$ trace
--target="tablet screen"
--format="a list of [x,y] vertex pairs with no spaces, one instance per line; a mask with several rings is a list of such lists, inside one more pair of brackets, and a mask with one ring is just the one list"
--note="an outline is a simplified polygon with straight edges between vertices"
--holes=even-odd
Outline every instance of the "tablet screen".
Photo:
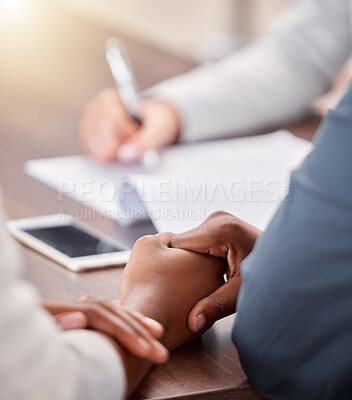
[[111,253],[122,251],[124,251],[124,249],[116,247],[92,235],[73,225],[63,225],[65,226],[60,226],[32,229],[24,229],[23,231],[29,234],[55,249],[72,258]]

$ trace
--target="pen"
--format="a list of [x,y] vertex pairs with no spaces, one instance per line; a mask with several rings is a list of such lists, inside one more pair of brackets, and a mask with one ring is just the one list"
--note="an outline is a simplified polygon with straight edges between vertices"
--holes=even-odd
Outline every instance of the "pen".
[[137,92],[137,88],[131,66],[126,53],[118,38],[112,37],[106,41],[106,50],[105,52],[107,61],[119,92],[119,95],[124,106],[127,111],[135,121],[137,124],[141,125],[142,123],[139,113],[139,100]]
[[[139,114],[139,97],[137,93],[137,85],[135,81],[133,71],[126,52],[121,44],[120,39],[113,37],[107,40],[105,55],[119,93],[122,102],[126,110],[135,122],[140,126],[142,125],[142,120]],[[149,169],[153,169],[159,165],[159,155],[157,151],[151,150],[147,150],[143,155],[140,160],[143,165]]]

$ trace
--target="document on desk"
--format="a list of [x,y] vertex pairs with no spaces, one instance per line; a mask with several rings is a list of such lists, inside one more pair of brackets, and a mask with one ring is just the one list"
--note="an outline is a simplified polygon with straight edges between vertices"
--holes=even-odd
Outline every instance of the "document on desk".
[[290,186],[290,172],[299,165],[312,148],[311,144],[285,131],[280,131],[271,134],[249,137],[176,145],[161,152],[159,166],[152,170],[138,165],[100,165],[86,156],[71,156],[28,161],[25,167],[28,174],[57,190],[60,196],[67,195],[105,216],[116,220],[123,224],[129,224],[150,218],[158,231],[182,232],[198,225],[214,211],[223,210],[231,213],[262,229],[266,227],[281,201],[291,201]]

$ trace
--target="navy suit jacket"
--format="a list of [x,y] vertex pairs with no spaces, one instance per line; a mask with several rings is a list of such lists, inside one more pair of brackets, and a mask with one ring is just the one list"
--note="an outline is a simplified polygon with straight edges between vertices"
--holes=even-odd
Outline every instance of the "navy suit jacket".
[[291,177],[291,192],[256,245],[253,252],[243,263],[241,269],[243,280],[237,307],[237,315],[232,335],[245,371],[254,387],[272,399],[320,399],[352,399],[352,86],[336,110],[329,113],[318,133],[315,148],[302,165]]

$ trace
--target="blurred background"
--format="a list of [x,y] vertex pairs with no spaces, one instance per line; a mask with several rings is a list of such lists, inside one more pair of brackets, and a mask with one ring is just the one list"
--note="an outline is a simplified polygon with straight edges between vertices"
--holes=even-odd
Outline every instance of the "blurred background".
[[[113,84],[104,56],[104,42],[110,35],[118,35],[125,39],[135,69],[140,88],[144,89],[158,81],[189,69],[201,61],[218,58],[265,32],[273,19],[289,1],[285,0],[72,0],[0,0],[0,134],[11,138],[21,136],[23,145],[37,143],[39,152],[35,156],[55,154],[55,144],[48,139],[52,137],[57,141],[63,141],[69,136],[76,135],[76,126],[84,106],[100,89]],[[45,154],[41,154],[40,145],[42,140],[46,140]],[[79,150],[78,145],[70,150],[75,153]]]
[[[59,203],[57,192],[24,174],[24,163],[29,159],[77,154],[82,152],[77,133],[78,124],[85,105],[103,88],[114,85],[104,54],[104,42],[112,35],[120,36],[128,50],[140,89],[144,89],[161,80],[186,71],[203,61],[219,58],[265,32],[273,19],[289,0],[0,0],[0,185],[3,189],[5,207],[10,217],[19,218],[58,212],[58,207],[68,213],[77,208],[77,204],[67,197]],[[29,261],[35,274],[30,278],[40,286],[47,277],[43,272],[47,266],[40,256],[30,251]],[[107,220],[102,224],[99,219],[90,219],[90,223],[104,233],[115,236],[116,224]],[[124,228],[122,237],[136,240],[136,232]],[[142,225],[139,235],[150,232]],[[65,282],[65,283],[74,290],[75,284]]]
[[184,0],[150,0],[146,1],[140,0],[56,0],[55,3],[78,16],[114,30],[118,30],[134,38],[158,47],[168,52],[191,59],[199,53],[199,45],[210,40],[210,46],[217,42],[220,52],[230,46],[231,42],[236,42],[236,34],[243,35],[253,36],[265,32],[273,17],[287,4],[288,0]]

